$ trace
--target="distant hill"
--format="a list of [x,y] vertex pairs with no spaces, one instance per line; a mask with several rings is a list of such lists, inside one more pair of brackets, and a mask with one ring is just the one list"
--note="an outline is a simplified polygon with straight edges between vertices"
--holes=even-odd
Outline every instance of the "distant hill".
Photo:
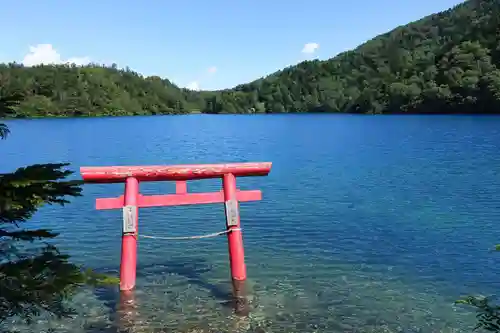
[[77,67],[65,65],[28,67],[12,64],[0,66],[0,100],[18,96],[21,101],[15,108],[14,115],[19,117],[165,114],[198,112],[213,113],[341,112],[352,113],[500,113],[500,0],[470,0],[449,10],[429,16],[374,38],[351,51],[346,52],[326,61],[306,61],[252,82],[221,91],[195,92],[179,88],[169,81],[156,77],[144,77],[132,71],[98,66]]
[[[106,67],[94,65],[80,67],[72,65],[44,65],[32,67],[27,67],[17,64],[5,64],[0,66],[0,105],[2,99],[11,98],[9,104],[14,110],[13,115],[18,117],[61,116],[106,116],[165,114],[177,114],[193,112],[201,112],[201,108],[204,104],[200,94],[179,88],[167,80],[156,77],[144,77],[128,69],[119,71],[116,67]],[[12,102],[13,98],[21,101],[17,104]]]
[[284,69],[265,78],[224,91],[214,98],[211,111],[249,112],[329,112],[372,113],[500,113],[500,0],[470,0],[454,8],[422,19],[379,36],[350,51],[341,54],[327,61],[309,61]]

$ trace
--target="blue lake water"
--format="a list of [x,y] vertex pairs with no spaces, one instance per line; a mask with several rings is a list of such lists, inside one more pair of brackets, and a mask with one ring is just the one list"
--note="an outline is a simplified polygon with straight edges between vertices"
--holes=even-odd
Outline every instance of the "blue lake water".
[[[138,283],[133,311],[128,312],[127,327],[135,332],[286,332],[470,332],[475,323],[473,312],[453,306],[453,301],[464,294],[495,294],[500,282],[499,254],[489,251],[494,244],[500,243],[500,231],[494,226],[500,221],[500,118],[463,116],[403,116],[293,115],[225,116],[194,115],[186,116],[27,120],[8,121],[12,133],[8,140],[0,143],[1,171],[9,171],[21,165],[48,162],[69,162],[75,171],[81,166],[170,164],[271,161],[273,166],[270,176],[238,179],[241,189],[262,189],[264,200],[240,205],[247,266],[249,295],[252,311],[249,317],[235,317],[228,305],[230,287],[226,237],[186,242],[139,239]],[[78,262],[118,276],[120,253],[121,211],[94,211],[94,199],[122,194],[124,185],[85,185],[83,195],[65,207],[44,207],[28,225],[48,227],[62,233],[56,242]],[[140,233],[144,235],[171,236],[209,233],[224,230],[223,206],[215,205],[141,209],[139,220]],[[72,303],[81,315],[69,320],[41,320],[31,329],[15,324],[21,330],[38,332],[49,327],[61,332],[116,332],[118,293],[113,288],[79,293]],[[144,194],[174,192],[174,183],[149,183],[140,185]],[[189,182],[190,191],[220,190],[219,180]]]

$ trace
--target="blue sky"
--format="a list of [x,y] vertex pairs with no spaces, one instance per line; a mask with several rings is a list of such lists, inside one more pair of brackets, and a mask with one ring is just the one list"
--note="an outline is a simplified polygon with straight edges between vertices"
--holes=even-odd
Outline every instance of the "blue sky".
[[[250,81],[292,64],[311,58],[328,59],[341,52],[352,48],[377,35],[435,12],[447,9],[461,2],[457,0],[363,0],[342,1],[338,0],[186,0],[182,1],[166,0],[114,0],[63,1],[59,0],[0,0],[2,41],[4,46],[0,48],[0,62],[12,61],[32,63],[40,62],[91,61],[102,63],[116,63],[121,67],[127,66],[145,75],[157,75],[168,78],[181,86],[199,87],[203,89],[219,89]],[[313,53],[303,53],[304,45],[310,43],[307,49]],[[26,57],[31,48],[32,54]]]

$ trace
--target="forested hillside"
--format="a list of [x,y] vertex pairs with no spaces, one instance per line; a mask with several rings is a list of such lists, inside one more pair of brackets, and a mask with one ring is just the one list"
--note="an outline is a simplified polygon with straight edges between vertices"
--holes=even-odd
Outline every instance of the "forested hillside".
[[181,89],[167,80],[156,77],[144,77],[132,71],[98,66],[79,67],[66,65],[29,67],[13,64],[0,66],[0,99],[19,99],[20,103],[14,106],[14,115],[19,117],[165,114],[198,112],[215,113],[343,112],[350,113],[500,113],[500,0],[470,0],[454,8],[422,19],[375,38],[353,50],[341,54],[327,61],[309,61],[290,67],[261,79],[226,90],[210,92],[197,92]]
[[68,65],[25,67],[18,64],[0,65],[0,97],[19,99],[20,103],[14,107],[14,115],[23,117],[44,116],[81,116],[171,114],[178,113],[199,112],[203,102],[199,94],[194,92],[179,88],[167,80],[156,77],[144,77],[130,70],[119,70],[113,66],[109,68],[95,65],[80,67]]
[[389,33],[379,36],[351,51],[343,53],[327,61],[305,62],[251,83],[238,86],[232,90],[220,93],[217,99],[220,104],[213,111],[227,110],[241,112],[251,110],[270,112],[311,112],[392,113],[481,113],[500,113],[500,0],[470,0],[452,9],[397,28]]

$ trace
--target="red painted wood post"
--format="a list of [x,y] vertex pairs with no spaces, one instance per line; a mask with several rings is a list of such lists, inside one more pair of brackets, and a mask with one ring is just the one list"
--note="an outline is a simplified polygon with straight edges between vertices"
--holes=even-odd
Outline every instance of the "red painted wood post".
[[122,252],[121,253],[120,278],[120,291],[126,291],[131,290],[135,287],[136,281],[137,249],[137,237],[138,215],[139,183],[137,179],[133,177],[126,178],[125,187],[125,194],[123,212]]
[[[273,163],[267,162],[258,163],[240,163],[189,165],[124,166],[90,167],[81,167],[80,172],[85,183],[126,183],[125,195],[114,198],[100,198],[96,200],[96,209],[123,209],[123,223],[122,246],[120,273],[120,290],[125,291],[134,289],[136,281],[138,208],[186,205],[195,204],[225,203],[230,263],[236,314],[244,314],[248,311],[245,291],[246,271],[242,235],[240,227],[239,202],[262,200],[262,194],[260,190],[248,191],[236,191],[236,177],[253,176],[268,176]],[[176,181],[176,193],[163,195],[148,195],[144,196],[139,194],[139,182],[145,181]],[[186,181],[212,178],[223,178],[223,191],[202,193],[188,193]]]
[[223,188],[225,204],[226,224],[228,230],[230,230],[227,235],[228,241],[230,265],[233,289],[233,295],[235,303],[235,311],[239,314],[244,314],[248,313],[248,309],[246,300],[245,283],[247,277],[246,272],[242,234],[240,222],[239,205],[237,198],[236,178],[233,174],[229,173],[223,175]]

